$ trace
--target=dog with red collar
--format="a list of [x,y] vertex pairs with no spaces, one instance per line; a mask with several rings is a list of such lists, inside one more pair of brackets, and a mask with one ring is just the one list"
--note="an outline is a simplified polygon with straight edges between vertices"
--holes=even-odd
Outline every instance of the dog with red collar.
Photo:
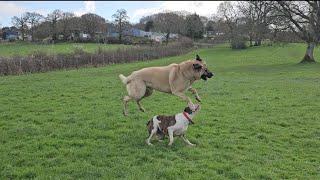
[[192,146],[196,145],[191,143],[190,142],[186,137],[185,135],[189,124],[193,124],[195,123],[191,120],[200,109],[200,105],[198,104],[192,105],[194,104],[189,104],[189,107],[186,107],[183,112],[171,116],[159,115],[155,116],[151,119],[149,120],[147,124],[147,128],[149,133],[149,136],[146,142],[149,145],[154,145],[150,143],[151,138],[155,135],[157,135],[159,139],[163,139],[165,135],[169,136],[169,144],[167,145],[171,146],[173,142],[173,137],[176,136],[180,136],[183,140],[186,143],[191,146]]

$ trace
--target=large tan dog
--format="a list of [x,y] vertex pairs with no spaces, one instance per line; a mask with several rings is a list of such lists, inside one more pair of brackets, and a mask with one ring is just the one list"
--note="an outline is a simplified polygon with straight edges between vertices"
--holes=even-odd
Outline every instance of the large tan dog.
[[126,85],[128,96],[124,96],[123,101],[124,105],[124,109],[123,111],[124,115],[128,115],[127,107],[127,103],[131,100],[135,100],[141,111],[145,111],[140,102],[142,99],[151,95],[154,89],[159,91],[173,94],[181,98],[189,104],[193,104],[190,98],[185,95],[184,93],[187,89],[193,93],[198,101],[201,101],[199,96],[196,90],[191,87],[193,82],[200,79],[207,80],[207,78],[211,78],[214,75],[208,70],[206,65],[197,54],[195,60],[189,60],[182,62],[179,64],[171,64],[167,66],[159,67],[152,67],[144,68],[140,70],[132,72],[132,74],[127,77],[121,74],[119,76],[122,82]]

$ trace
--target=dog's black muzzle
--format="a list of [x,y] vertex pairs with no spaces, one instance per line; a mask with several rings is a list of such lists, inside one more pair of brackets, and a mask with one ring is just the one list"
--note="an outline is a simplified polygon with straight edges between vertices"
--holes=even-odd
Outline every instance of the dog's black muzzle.
[[205,80],[206,82],[207,78],[210,78],[214,76],[215,75],[211,72],[209,72],[206,70],[204,74],[201,75],[201,79]]

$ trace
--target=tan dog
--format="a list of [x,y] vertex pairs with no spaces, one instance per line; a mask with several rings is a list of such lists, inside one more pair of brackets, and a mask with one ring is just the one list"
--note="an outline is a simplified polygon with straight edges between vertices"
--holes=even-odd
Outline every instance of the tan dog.
[[154,89],[159,91],[173,94],[179,97],[188,103],[193,104],[190,98],[185,95],[184,93],[187,89],[193,93],[198,101],[201,101],[199,96],[196,90],[191,87],[193,82],[200,79],[207,80],[207,78],[211,78],[214,75],[208,70],[206,65],[198,55],[196,55],[196,60],[189,60],[182,62],[179,64],[171,64],[167,66],[159,67],[152,67],[144,68],[140,70],[132,72],[132,74],[127,77],[121,74],[119,76],[122,82],[126,85],[128,96],[124,96],[123,100],[124,106],[124,115],[128,115],[127,107],[127,103],[131,100],[135,100],[138,105],[140,110],[144,112],[144,108],[141,106],[140,102],[143,98],[151,95]]

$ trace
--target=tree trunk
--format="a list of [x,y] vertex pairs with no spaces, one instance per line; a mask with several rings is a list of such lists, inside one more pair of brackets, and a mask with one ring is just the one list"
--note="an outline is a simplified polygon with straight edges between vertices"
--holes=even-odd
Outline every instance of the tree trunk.
[[252,36],[250,34],[249,38],[250,46],[251,48],[253,46],[252,41]]
[[166,36],[166,46],[168,44],[169,36],[170,36],[170,32],[168,32]]
[[315,43],[311,42],[313,43],[308,43],[307,49],[304,57],[300,63],[315,63],[315,60],[313,54],[314,49],[315,45]]

